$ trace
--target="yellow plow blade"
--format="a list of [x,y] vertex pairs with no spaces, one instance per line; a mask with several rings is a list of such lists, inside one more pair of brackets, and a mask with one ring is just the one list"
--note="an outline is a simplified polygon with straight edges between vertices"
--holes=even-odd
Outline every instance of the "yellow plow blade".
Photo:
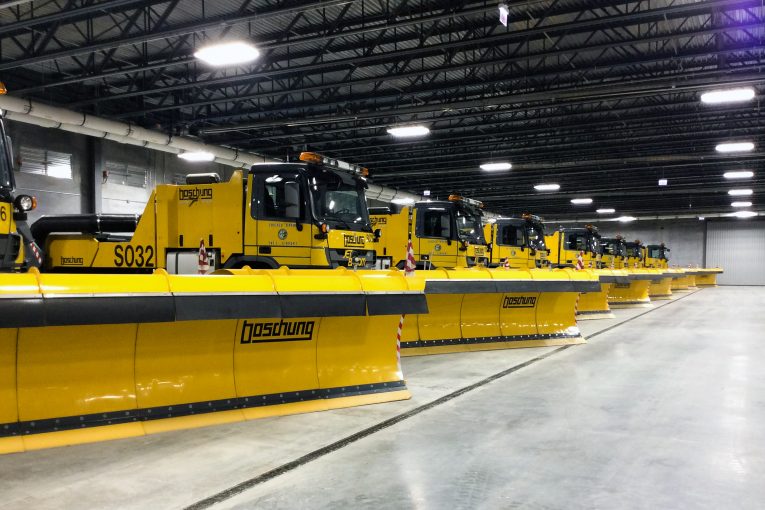
[[0,453],[12,452],[141,435],[161,431],[409,398],[397,355],[396,334],[402,312],[427,312],[424,294],[411,290],[399,271],[362,274],[343,269],[316,271],[252,271],[246,269],[220,272],[210,276],[170,276],[161,270],[152,275],[41,275],[35,272],[5,276],[0,291],[0,309],[5,327],[0,330]]
[[663,272],[658,270],[648,269],[632,269],[618,271],[617,279],[610,291],[608,299],[611,308],[621,308],[652,307],[649,295],[649,290],[652,282],[659,281],[663,276]]
[[597,276],[571,270],[470,268],[468,269],[420,271],[407,279],[412,290],[424,290],[428,306],[428,313],[407,317],[403,330],[402,355],[407,356],[483,350],[572,344],[585,342],[576,325],[575,311],[578,293],[600,289]]
[[697,269],[695,279],[696,286],[701,287],[708,287],[717,285],[717,280],[716,282],[717,275],[722,273],[724,271],[720,268],[708,268],[704,269]]
[[593,292],[584,292],[579,295],[579,300],[577,304],[577,311],[576,316],[577,320],[609,319],[615,317],[609,306],[608,297],[610,291],[617,279],[613,270],[605,269],[587,269],[583,271],[596,275],[600,283],[600,289]]
[[651,300],[668,300],[672,299],[672,280],[673,282],[672,274],[660,269],[662,272],[662,278],[651,282],[649,289],[649,296]]
[[672,269],[668,270],[673,274],[672,281],[671,290],[674,292],[687,292],[691,290],[690,287],[695,285],[695,281],[692,281],[691,277],[685,269],[681,269]]

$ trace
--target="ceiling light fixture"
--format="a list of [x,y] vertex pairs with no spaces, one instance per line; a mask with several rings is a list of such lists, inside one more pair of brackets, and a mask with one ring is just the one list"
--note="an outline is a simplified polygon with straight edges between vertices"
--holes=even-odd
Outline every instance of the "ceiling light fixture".
[[668,180],[666,179],[659,179],[658,181],[658,185],[661,186],[667,186],[668,184]]
[[705,220],[705,217],[701,216],[700,217],[699,215],[698,220],[702,221]]
[[570,202],[575,205],[584,205],[591,204],[594,200],[590,198],[574,198],[576,199],[571,199]]
[[410,205],[415,203],[415,200],[410,198],[395,198],[391,200],[391,203],[399,205]]
[[534,189],[538,191],[556,191],[560,189],[560,184],[550,183],[548,184],[539,184],[534,186]]
[[751,142],[729,142],[718,144],[715,148],[716,151],[722,153],[745,152],[754,150],[754,144]]
[[200,49],[194,53],[194,57],[210,65],[219,67],[224,66],[230,66],[248,63],[254,61],[259,57],[260,53],[257,48],[247,42],[239,41],[231,41],[207,46]]
[[430,129],[423,125],[410,125],[408,126],[397,126],[388,128],[387,132],[394,137],[403,138],[424,136],[430,133]]
[[701,102],[708,104],[717,104],[748,101],[755,97],[755,92],[753,88],[745,87],[747,88],[739,88],[723,90],[716,90],[704,93],[701,96]]
[[735,201],[731,203],[732,208],[733,207],[737,207],[735,208],[742,207],[748,207],[752,206],[752,202],[746,201]]
[[183,152],[177,155],[178,157],[187,161],[192,162],[210,162],[214,161],[215,157],[213,153],[205,151],[193,151],[191,152]]
[[637,220],[637,218],[633,216],[622,216],[617,218],[618,221],[623,223],[630,222]]
[[499,19],[501,24],[506,27],[508,23],[509,8],[508,7],[505,3],[500,3],[498,7],[499,11]]
[[758,213],[754,211],[737,211],[733,213],[730,215],[736,217],[741,218],[749,218],[753,217],[758,216]]
[[508,162],[493,162],[491,163],[485,163],[480,165],[480,168],[485,171],[506,171],[512,169],[512,164]]
[[603,209],[598,209],[595,211],[599,214],[610,214],[615,213],[615,209],[611,208],[601,208]]
[[723,173],[723,177],[727,179],[741,179],[750,178],[755,174],[751,171],[732,171]]
[[728,194],[732,196],[746,196],[751,195],[753,194],[753,190],[749,189],[732,189],[728,191]]

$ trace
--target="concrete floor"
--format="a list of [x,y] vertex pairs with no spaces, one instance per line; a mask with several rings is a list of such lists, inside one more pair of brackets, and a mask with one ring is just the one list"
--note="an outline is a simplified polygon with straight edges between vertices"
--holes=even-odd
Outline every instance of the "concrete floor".
[[[404,359],[404,370],[414,397],[409,401],[286,417],[0,457],[0,508],[207,508],[218,493],[216,508],[648,508],[763,508],[765,493],[765,373],[759,366],[764,360],[765,288],[721,287],[700,291],[672,302],[658,302],[656,309],[618,310],[616,319],[580,322],[590,343],[561,350],[553,348],[478,352]],[[437,400],[517,365],[548,355],[452,399]],[[278,468],[307,455],[297,468],[274,472]],[[341,440],[364,429],[366,436],[350,443]],[[404,419],[385,428],[378,425],[396,416]],[[330,453],[324,454],[319,449],[337,442]]]

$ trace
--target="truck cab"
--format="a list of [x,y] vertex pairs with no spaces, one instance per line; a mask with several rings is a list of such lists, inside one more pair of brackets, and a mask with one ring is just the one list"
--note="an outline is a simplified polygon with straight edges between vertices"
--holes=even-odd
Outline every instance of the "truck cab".
[[644,255],[644,267],[649,268],[661,268],[665,269],[669,267],[668,254],[671,250],[663,243],[656,245],[648,245],[643,247]]
[[221,182],[217,174],[191,174],[184,185],[161,185],[153,192],[141,217],[84,215],[40,218],[33,226],[34,237],[46,245],[46,269],[53,271],[86,271],[147,272],[157,268],[165,268],[171,273],[194,273],[198,272],[200,249],[207,251],[210,269],[243,267],[274,268],[285,265],[294,268],[373,267],[375,263],[375,247],[377,239],[371,228],[364,191],[366,187],[366,169],[311,153],[302,153],[298,162],[256,164],[247,172],[235,171],[228,182]]
[[626,242],[625,245],[626,256],[625,263],[627,268],[634,269],[644,267],[644,255],[642,243],[638,240],[631,242]]
[[[13,158],[10,140],[6,135],[4,125],[0,118],[0,271],[23,271],[29,267],[39,265],[34,257],[28,260],[28,255],[31,256],[33,248],[29,244],[33,242],[27,224],[27,213],[36,207],[36,201],[33,197],[26,195],[14,196],[15,182],[13,172]],[[0,94],[5,94],[5,87],[0,82]]]
[[575,267],[580,253],[585,268],[603,268],[603,244],[597,227],[589,224],[584,227],[568,228],[562,227],[546,238],[547,244],[550,248],[550,263],[556,267]]
[[540,217],[525,213],[522,217],[500,218],[485,225],[484,230],[485,237],[489,240],[489,265],[494,267],[504,265],[514,268],[527,268],[544,267],[548,265],[548,249],[545,242],[544,227]]
[[377,255],[393,266],[403,268],[406,257],[408,241],[411,237],[417,268],[422,269],[464,267],[481,263],[486,257],[486,243],[483,233],[481,203],[476,201],[453,195],[447,200],[425,201],[402,205],[391,204],[387,207],[375,208],[370,209],[371,221],[374,228],[380,231],[380,241],[377,248]]
[[604,238],[601,240],[603,245],[603,259],[604,267],[612,269],[623,269],[627,268],[626,264],[627,256],[626,244],[621,236],[617,236],[614,238]]

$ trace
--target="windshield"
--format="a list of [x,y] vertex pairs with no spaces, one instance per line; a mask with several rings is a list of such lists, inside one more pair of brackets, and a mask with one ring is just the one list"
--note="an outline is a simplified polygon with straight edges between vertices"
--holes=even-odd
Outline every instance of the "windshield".
[[625,256],[625,252],[624,245],[620,241],[616,240],[607,240],[605,246],[605,253],[616,256]]
[[470,210],[462,206],[458,206],[456,215],[457,225],[460,240],[465,240],[473,244],[478,244],[485,245],[486,243],[484,238],[480,214]]
[[538,225],[528,225],[526,230],[528,238],[528,243],[529,247],[535,250],[546,250],[543,229]]
[[319,175],[309,177],[309,184],[312,206],[315,218],[320,221],[328,223],[331,227],[349,230],[371,232],[367,208],[363,190],[360,184],[350,182],[331,172],[325,172]]
[[3,125],[0,121],[0,187],[5,188],[12,188],[12,169],[8,157],[7,141]]
[[642,252],[639,245],[631,244],[632,245],[627,245],[626,249],[626,253],[628,257],[642,259]]
[[649,249],[649,258],[668,260],[665,252],[665,248],[660,246],[650,246]]

